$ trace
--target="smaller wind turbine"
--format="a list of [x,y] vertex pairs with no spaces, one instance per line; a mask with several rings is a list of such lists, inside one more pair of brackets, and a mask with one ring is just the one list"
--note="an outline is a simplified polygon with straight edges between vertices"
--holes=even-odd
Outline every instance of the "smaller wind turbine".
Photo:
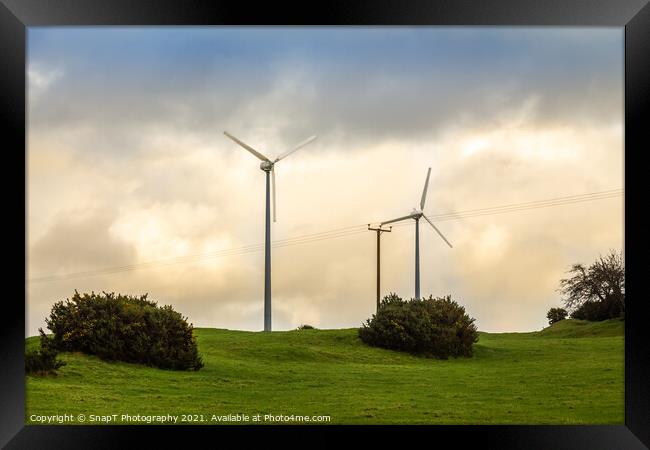
[[267,157],[239,139],[224,131],[225,135],[261,160],[260,168],[266,173],[266,200],[265,223],[265,273],[264,296],[264,331],[271,331],[271,270],[270,215],[270,188],[269,177],[272,181],[273,201],[273,222],[276,222],[276,193],[275,174],[274,167],[276,163],[313,141],[317,136],[312,136],[298,144],[290,150],[280,155],[272,161]]
[[398,222],[409,219],[414,219],[416,224],[415,231],[415,298],[420,299],[420,275],[419,252],[419,220],[423,217],[432,227],[451,249],[453,247],[446,238],[427,216],[423,213],[431,170],[429,167],[420,203],[420,209],[413,208],[413,212],[411,214],[381,223],[380,227],[387,224]]

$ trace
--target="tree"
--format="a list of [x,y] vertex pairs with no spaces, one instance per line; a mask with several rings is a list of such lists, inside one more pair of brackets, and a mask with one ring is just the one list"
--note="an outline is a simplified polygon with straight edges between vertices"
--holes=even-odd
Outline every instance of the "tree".
[[566,318],[568,314],[566,310],[563,308],[551,308],[548,312],[546,317],[549,320],[549,324],[552,324],[562,320]]
[[563,301],[566,307],[574,312],[580,311],[587,303],[590,308],[597,306],[600,311],[607,311],[607,318],[616,317],[624,314],[625,308],[625,271],[622,253],[611,250],[604,258],[601,254],[596,262],[587,267],[580,263],[573,265],[569,272],[572,276],[561,280],[559,290],[564,296]]

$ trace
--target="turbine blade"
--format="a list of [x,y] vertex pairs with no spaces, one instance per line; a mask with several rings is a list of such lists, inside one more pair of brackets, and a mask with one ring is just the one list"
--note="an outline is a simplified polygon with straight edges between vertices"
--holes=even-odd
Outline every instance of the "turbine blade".
[[391,223],[397,222],[408,219],[413,218],[414,218],[414,214],[410,214],[412,215],[405,216],[395,219],[387,221],[381,223],[380,226]]
[[247,150],[255,156],[261,160],[264,161],[270,162],[270,160],[265,156],[256,150],[232,135],[225,131],[224,130],[224,135],[225,135],[232,140]]
[[276,222],[276,185],[275,176],[274,165],[271,170],[272,184],[272,191],[273,211],[273,222]]
[[423,215],[423,216],[427,221],[439,235],[447,244],[450,248],[454,248],[440,231],[426,215]]
[[420,210],[423,211],[424,209],[425,203],[428,187],[431,170],[431,168],[428,168],[427,176],[426,179],[421,199],[420,206]]
[[280,160],[285,158],[296,151],[310,143],[316,139],[317,137],[315,134],[307,139],[296,145],[295,147],[288,151],[282,154],[275,159],[274,163],[280,161]]

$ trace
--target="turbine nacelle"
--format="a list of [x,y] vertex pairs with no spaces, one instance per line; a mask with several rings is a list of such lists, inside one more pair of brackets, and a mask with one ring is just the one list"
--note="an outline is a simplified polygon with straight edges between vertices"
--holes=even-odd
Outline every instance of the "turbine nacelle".
[[421,218],[423,216],[423,212],[415,208],[413,208],[411,215],[412,218],[417,220]]
[[420,203],[420,208],[413,208],[411,214],[391,220],[380,223],[381,226],[392,223],[399,222],[406,220],[411,219],[418,221],[423,217],[451,249],[452,246],[446,238],[427,216],[423,212],[426,200],[427,191],[431,172],[431,168],[428,168],[427,174],[423,191]]
[[274,165],[278,162],[316,139],[316,135],[312,136],[298,144],[290,150],[280,155],[273,160],[272,160],[254,148],[225,131],[224,130],[224,135],[245,149],[256,157],[261,161],[259,168],[271,176],[271,185],[273,208],[273,221],[276,222],[276,199],[275,176]]

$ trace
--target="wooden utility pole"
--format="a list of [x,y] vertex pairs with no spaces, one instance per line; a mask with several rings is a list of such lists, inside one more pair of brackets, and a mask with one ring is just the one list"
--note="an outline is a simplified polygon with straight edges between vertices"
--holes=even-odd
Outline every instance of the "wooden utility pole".
[[368,226],[368,230],[376,232],[377,252],[377,257],[376,280],[377,278],[376,285],[376,308],[378,312],[380,304],[380,236],[382,232],[391,232],[392,228],[384,229],[380,226],[377,228],[371,228],[369,223]]

